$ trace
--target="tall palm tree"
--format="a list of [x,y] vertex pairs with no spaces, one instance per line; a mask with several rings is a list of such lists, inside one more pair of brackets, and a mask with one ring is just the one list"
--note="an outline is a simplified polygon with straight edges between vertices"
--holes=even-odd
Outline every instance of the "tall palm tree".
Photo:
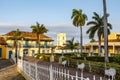
[[36,25],[33,25],[31,26],[33,34],[34,33],[36,33],[37,37],[37,41],[39,46],[38,48],[38,52],[40,55],[40,41],[41,35],[48,32],[48,28],[47,30],[43,24],[38,24],[40,23],[36,22]]
[[82,37],[82,26],[84,26],[87,19],[87,18],[86,14],[83,14],[81,9],[76,10],[78,9],[73,9],[71,19],[73,19],[73,25],[76,27],[80,27],[80,43],[81,53],[82,55],[82,42],[83,44]]
[[[95,12],[94,11],[94,16],[91,18],[95,21],[91,21],[86,24],[90,26],[90,28],[85,32],[90,35],[89,36],[90,39],[94,38],[94,35],[97,33],[99,45],[98,44],[99,49],[98,54],[100,57],[101,53],[101,37],[104,36],[104,32],[103,19],[105,17],[101,17]],[[112,29],[112,25],[109,23],[107,23],[108,28],[107,29],[109,35],[110,33],[110,29]],[[109,16],[107,13],[107,18]]]
[[104,46],[105,58],[105,62],[109,62],[108,55],[108,37],[107,24],[107,14],[106,16],[107,11],[106,4],[106,0],[103,0],[103,7],[104,17],[104,21],[103,19],[104,23]]
[[19,29],[16,29],[16,30],[13,35],[14,36],[7,38],[10,40],[14,40],[13,43],[13,48],[15,48],[15,52],[16,64],[17,62],[18,53],[17,55],[18,46],[18,39],[20,39],[21,31],[20,33]]
[[67,48],[71,49],[72,52],[74,48],[75,50],[75,47],[79,45],[79,42],[74,42],[74,36],[71,40],[67,40],[65,45],[66,45]]

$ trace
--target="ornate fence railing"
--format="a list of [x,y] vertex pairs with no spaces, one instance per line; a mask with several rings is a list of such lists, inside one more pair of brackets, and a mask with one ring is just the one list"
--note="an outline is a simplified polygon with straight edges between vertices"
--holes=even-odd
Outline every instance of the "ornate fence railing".
[[76,71],[74,72],[76,73],[71,73],[71,72],[70,70],[63,67],[58,67],[60,66],[56,67],[54,65],[50,64],[48,65],[39,63],[41,64],[38,63],[35,63],[27,61],[21,59],[21,61],[19,58],[18,63],[18,68],[22,70],[31,80],[111,80],[109,79],[105,79],[101,77],[99,79],[95,77],[97,76],[93,75],[92,78],[92,79],[88,77],[82,77],[85,76],[82,72],[80,73]]

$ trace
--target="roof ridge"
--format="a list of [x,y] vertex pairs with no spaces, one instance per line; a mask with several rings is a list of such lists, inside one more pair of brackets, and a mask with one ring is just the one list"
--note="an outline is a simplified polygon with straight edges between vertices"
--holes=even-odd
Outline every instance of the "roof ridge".
[[[36,39],[35,38],[37,39],[37,37],[36,33],[25,31],[20,31],[21,33],[20,37],[21,36],[31,39],[29,38],[34,39],[32,38]],[[41,35],[42,39],[43,40],[54,40],[52,38],[44,34]],[[11,31],[5,34],[4,36],[13,36],[15,32],[14,30],[12,31]]]

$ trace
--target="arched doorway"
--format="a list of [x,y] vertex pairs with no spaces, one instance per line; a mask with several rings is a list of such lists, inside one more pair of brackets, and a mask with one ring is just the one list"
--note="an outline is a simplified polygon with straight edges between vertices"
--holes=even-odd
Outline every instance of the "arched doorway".
[[32,50],[32,57],[34,57],[35,52],[36,51]]
[[0,59],[2,56],[2,48],[0,48]]
[[13,53],[12,51],[9,51],[9,59],[10,59]]
[[23,52],[24,55],[27,55],[28,53],[28,49],[24,49]]

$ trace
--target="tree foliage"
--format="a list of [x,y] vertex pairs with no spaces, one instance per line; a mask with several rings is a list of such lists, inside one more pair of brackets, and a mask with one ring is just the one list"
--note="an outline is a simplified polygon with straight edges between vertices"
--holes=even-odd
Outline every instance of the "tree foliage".
[[40,41],[41,35],[48,32],[48,28],[47,30],[46,27],[42,24],[38,24],[40,23],[36,22],[36,25],[33,25],[31,26],[33,34],[34,33],[36,33],[38,45],[39,45],[38,49],[39,55],[40,53]]
[[83,44],[82,37],[82,26],[84,26],[87,19],[87,15],[81,12],[83,11],[80,9],[76,10],[78,9],[73,9],[71,18],[73,21],[73,25],[76,27],[80,27],[80,42],[81,54],[82,52],[82,42]]

